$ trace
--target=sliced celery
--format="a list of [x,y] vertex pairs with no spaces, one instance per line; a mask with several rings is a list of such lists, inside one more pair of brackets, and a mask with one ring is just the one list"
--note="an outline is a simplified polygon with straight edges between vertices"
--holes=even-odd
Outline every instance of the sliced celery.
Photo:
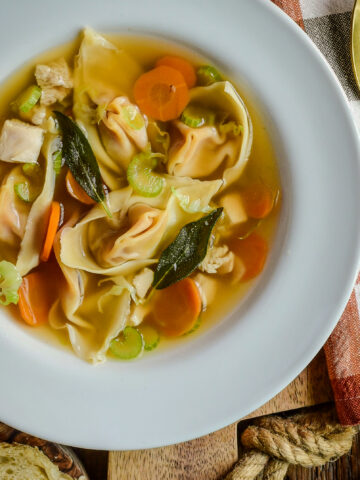
[[204,65],[200,67],[199,67],[197,71],[197,81],[198,85],[205,86],[207,86],[219,81],[223,80],[220,74],[216,68],[210,65]]
[[30,189],[29,182],[25,181],[24,182],[18,183],[14,185],[14,189],[17,196],[22,200],[26,202],[31,202],[32,200],[30,192]]
[[27,113],[36,105],[39,100],[41,96],[41,88],[36,85],[31,85],[17,98],[15,102],[21,112]]
[[198,330],[201,324],[201,314],[196,321],[193,327],[182,336],[186,336],[191,334]]
[[136,328],[127,326],[119,336],[111,341],[110,346],[110,350],[112,354],[121,359],[125,360],[129,360],[135,358],[140,355],[143,350],[144,346],[144,342],[141,334]]
[[163,188],[164,182],[163,178],[153,172],[153,170],[157,165],[157,158],[161,155],[149,152],[141,152],[133,157],[127,169],[127,177],[129,184],[133,187],[134,191],[143,196],[148,197],[154,197],[160,194]]
[[22,278],[15,266],[11,263],[4,260],[0,262],[0,304],[5,305],[9,305],[10,303],[17,304],[19,299],[18,291],[22,282]]
[[137,327],[143,338],[144,342],[144,348],[146,351],[150,351],[157,347],[158,344],[160,340],[160,336],[158,332],[155,328],[150,325],[144,324],[143,324],[138,327]]
[[57,175],[59,174],[63,165],[62,151],[58,150],[53,153],[53,167],[56,174]]
[[121,115],[123,119],[130,127],[131,128],[135,130],[139,130],[145,126],[144,118],[143,117],[136,106],[132,105],[126,105],[121,108]]
[[193,128],[197,128],[201,127],[205,125],[214,125],[216,116],[214,112],[208,109],[195,105],[190,105],[186,107],[181,116],[181,121],[188,126]]
[[27,176],[33,178],[38,177],[41,173],[41,167],[36,163],[26,163],[22,165],[22,167],[23,173]]

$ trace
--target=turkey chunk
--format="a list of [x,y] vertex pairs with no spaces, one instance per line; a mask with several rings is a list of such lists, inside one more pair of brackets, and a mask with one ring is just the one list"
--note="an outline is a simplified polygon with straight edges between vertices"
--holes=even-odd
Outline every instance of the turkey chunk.
[[151,269],[147,268],[145,268],[134,277],[132,282],[136,290],[136,292],[139,298],[143,299],[146,295],[150,288],[153,282],[154,277],[154,273]]
[[225,244],[223,246],[208,248],[207,254],[202,263],[200,264],[199,269],[204,272],[212,274],[217,273],[221,274],[225,274],[229,273],[233,270],[234,264],[234,255]]
[[198,287],[200,295],[202,302],[202,306],[203,310],[206,310],[208,305],[214,302],[217,292],[219,286],[218,282],[215,278],[205,274],[201,273],[197,273],[193,278]]
[[58,101],[62,101],[70,92],[71,88],[73,87],[73,83],[71,71],[67,63],[64,58],[61,58],[51,63],[37,65],[35,71],[35,75],[38,85],[42,88],[42,93],[40,103],[43,105],[50,105]]
[[248,219],[246,212],[240,193],[235,192],[224,195],[220,200],[220,205],[224,208],[225,214],[230,220],[231,224],[239,224],[247,221]]
[[41,105],[35,105],[30,111],[25,113],[20,111],[19,114],[20,118],[26,122],[29,122],[35,125],[41,126],[46,120],[48,115],[48,111],[46,106]]
[[42,128],[31,125],[16,119],[5,120],[0,137],[0,160],[7,162],[30,163],[36,163],[38,159],[44,136],[44,131]]

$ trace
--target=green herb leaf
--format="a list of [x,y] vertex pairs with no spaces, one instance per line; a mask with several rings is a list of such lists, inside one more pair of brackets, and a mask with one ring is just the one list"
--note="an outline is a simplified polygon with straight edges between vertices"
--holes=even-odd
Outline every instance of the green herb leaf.
[[198,266],[202,262],[206,255],[210,234],[216,222],[222,214],[223,208],[218,208],[197,221],[189,223],[182,228],[176,238],[162,253],[156,268],[154,276],[153,287],[157,289],[163,289],[189,276]]
[[94,154],[89,143],[84,134],[76,123],[72,121],[69,117],[58,111],[54,111],[63,135],[63,143],[62,154],[66,164],[69,168],[75,179],[89,196],[96,202],[101,203],[107,214],[111,215],[104,201],[105,197],[99,167]]

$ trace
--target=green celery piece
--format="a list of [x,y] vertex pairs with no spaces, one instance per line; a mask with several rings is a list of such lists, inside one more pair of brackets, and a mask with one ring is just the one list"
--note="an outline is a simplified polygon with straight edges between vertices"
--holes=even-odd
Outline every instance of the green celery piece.
[[0,263],[0,304],[5,305],[9,305],[10,303],[17,304],[19,299],[18,291],[22,282],[22,278],[20,274],[14,265],[8,261],[2,260]]
[[148,152],[141,152],[133,157],[127,169],[127,177],[129,184],[133,187],[134,191],[140,195],[147,197],[154,197],[160,194],[164,185],[164,179],[152,171],[157,165],[157,158],[160,154]]
[[31,85],[15,100],[15,104],[17,105],[19,110],[24,113],[28,113],[37,103],[40,99],[42,90],[39,86],[35,85]]
[[204,65],[199,67],[196,73],[197,73],[197,83],[202,86],[208,86],[212,84],[217,82],[222,81],[222,77],[216,68],[210,65]]
[[140,355],[144,347],[144,343],[143,338],[141,334],[137,329],[133,327],[127,326],[120,334],[117,338],[113,339],[110,344],[110,350],[113,355],[123,360],[128,360],[133,359]]
[[137,329],[141,334],[143,338],[144,342],[144,348],[146,351],[150,351],[156,348],[159,343],[160,339],[160,337],[159,333],[153,326],[146,324],[141,324]]
[[198,106],[193,104],[191,104],[186,107],[181,116],[181,121],[188,126],[194,128],[198,128],[207,125],[214,125],[216,117],[215,112],[203,107]]
[[14,189],[17,196],[23,201],[28,202],[32,202],[33,200],[30,193],[30,187],[29,182],[26,181],[24,182],[17,183],[14,185]]

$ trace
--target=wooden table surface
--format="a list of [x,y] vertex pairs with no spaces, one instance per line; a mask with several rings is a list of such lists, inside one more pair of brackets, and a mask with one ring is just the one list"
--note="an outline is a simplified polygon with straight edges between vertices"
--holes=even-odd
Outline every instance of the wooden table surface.
[[[322,350],[304,371],[287,387],[274,398],[240,422],[232,425],[205,437],[181,444],[158,449],[121,452],[105,452],[76,449],[77,453],[84,463],[91,480],[159,480],[219,480],[232,466],[238,458],[238,433],[244,426],[244,421],[252,417],[324,403],[332,400],[331,390],[327,374],[324,356]],[[345,480],[360,479],[360,441],[356,438],[351,455],[343,457],[339,461],[322,468],[307,469],[299,468],[290,468],[287,478],[293,480]]]

